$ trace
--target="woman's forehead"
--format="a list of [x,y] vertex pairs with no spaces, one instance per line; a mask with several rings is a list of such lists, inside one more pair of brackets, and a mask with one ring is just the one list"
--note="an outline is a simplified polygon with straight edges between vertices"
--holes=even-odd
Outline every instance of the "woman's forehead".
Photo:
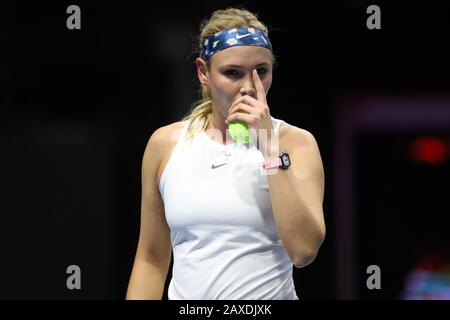
[[271,51],[263,47],[259,46],[234,46],[236,47],[231,47],[214,54],[211,58],[215,64],[219,66],[224,65],[233,65],[245,67],[246,66],[251,66],[263,64],[272,64],[272,55]]

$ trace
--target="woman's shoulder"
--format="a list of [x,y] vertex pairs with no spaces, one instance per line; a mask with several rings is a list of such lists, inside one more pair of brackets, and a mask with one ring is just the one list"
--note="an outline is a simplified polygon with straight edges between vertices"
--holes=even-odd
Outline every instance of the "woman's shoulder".
[[316,140],[313,134],[309,131],[303,128],[290,124],[285,121],[283,121],[280,127],[279,132],[279,136],[280,140],[287,143],[292,142],[309,144],[312,143],[316,143]]
[[171,145],[171,141],[176,141],[176,137],[181,131],[181,129],[185,123],[185,121],[179,121],[162,126],[153,131],[148,140],[146,148],[146,152],[150,150],[152,154],[160,154],[164,153],[167,147]]
[[190,120],[183,120],[185,121],[180,121],[171,123],[160,127],[155,130],[152,134],[150,138],[150,140],[154,140],[156,144],[160,145],[164,145],[170,144],[171,140],[176,142],[178,137],[181,132],[182,127]]
[[171,153],[185,124],[187,124],[188,120],[184,120],[168,124],[160,127],[155,130],[150,137],[146,152],[144,153],[154,154],[153,158],[156,175],[156,182],[159,186],[160,179],[163,171],[167,163]]
[[145,168],[146,167],[158,169],[161,163],[165,162],[168,154],[174,145],[177,140],[182,128],[187,123],[187,119],[186,121],[180,121],[172,123],[159,127],[151,134],[144,152],[144,156],[143,159]]
[[155,134],[157,131],[160,135],[163,132],[167,133],[178,129],[180,129],[190,120],[182,120],[184,121],[179,121],[168,124],[160,127],[155,130]]
[[284,120],[283,120],[280,126],[279,133],[280,131],[280,136],[283,135],[287,135],[296,134],[304,136],[312,136],[312,133],[305,129],[300,127],[298,127],[289,123]]

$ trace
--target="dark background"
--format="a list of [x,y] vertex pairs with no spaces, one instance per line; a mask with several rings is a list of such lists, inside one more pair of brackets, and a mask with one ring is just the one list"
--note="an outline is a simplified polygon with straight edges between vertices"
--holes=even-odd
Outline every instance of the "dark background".
[[[355,288],[347,295],[337,267],[338,244],[344,231],[337,222],[335,195],[341,181],[336,181],[335,157],[340,147],[334,138],[339,128],[336,120],[345,101],[351,101],[353,113],[359,110],[353,98],[387,96],[399,100],[417,97],[442,97],[443,114],[450,114],[448,46],[450,10],[440,2],[383,4],[379,2],[355,1],[294,3],[290,1],[196,1],[165,4],[155,3],[61,2],[50,4],[1,1],[0,6],[0,255],[0,299],[124,299],[138,239],[140,207],[140,168],[143,151],[152,132],[159,127],[179,120],[199,96],[192,52],[200,21],[214,10],[238,5],[258,13],[261,20],[269,26],[269,33],[278,62],[268,100],[272,115],[313,133],[319,144],[326,174],[325,210],[327,237],[315,262],[303,269],[293,270],[298,293],[303,299],[396,299],[401,297],[404,277],[427,244],[447,244],[449,160],[436,165],[412,162],[406,147],[412,140],[423,135],[439,136],[450,147],[449,130],[411,127],[407,132],[355,134],[353,148],[355,190],[352,194],[354,213],[356,257],[353,263]],[[366,287],[366,266],[378,264],[382,272],[382,290],[369,291]],[[82,269],[82,290],[68,290],[66,286],[66,268],[74,263]],[[366,7],[375,3],[381,7],[381,30],[368,30]],[[81,7],[81,30],[68,30],[66,8],[73,3]]]

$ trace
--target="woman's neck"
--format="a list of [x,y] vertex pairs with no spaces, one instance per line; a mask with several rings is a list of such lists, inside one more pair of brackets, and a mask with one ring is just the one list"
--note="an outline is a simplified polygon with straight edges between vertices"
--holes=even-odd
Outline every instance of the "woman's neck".
[[234,142],[228,133],[227,126],[225,122],[225,118],[218,112],[213,107],[213,110],[209,117],[209,121],[206,132],[209,137],[215,141],[224,144],[229,144]]

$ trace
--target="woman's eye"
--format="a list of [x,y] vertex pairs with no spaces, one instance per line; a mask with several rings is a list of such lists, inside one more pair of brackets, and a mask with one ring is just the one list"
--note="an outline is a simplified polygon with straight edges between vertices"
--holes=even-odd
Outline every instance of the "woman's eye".
[[239,74],[237,70],[226,70],[225,73],[225,75],[230,76],[237,76]]
[[267,73],[267,69],[265,68],[258,68],[257,70],[258,74],[263,74]]
[[[233,69],[229,69],[229,70],[224,71],[224,73],[226,76],[233,77],[237,77],[241,76],[241,72],[238,70]],[[267,73],[268,72],[267,68],[258,68],[257,71],[259,75],[263,75]]]

